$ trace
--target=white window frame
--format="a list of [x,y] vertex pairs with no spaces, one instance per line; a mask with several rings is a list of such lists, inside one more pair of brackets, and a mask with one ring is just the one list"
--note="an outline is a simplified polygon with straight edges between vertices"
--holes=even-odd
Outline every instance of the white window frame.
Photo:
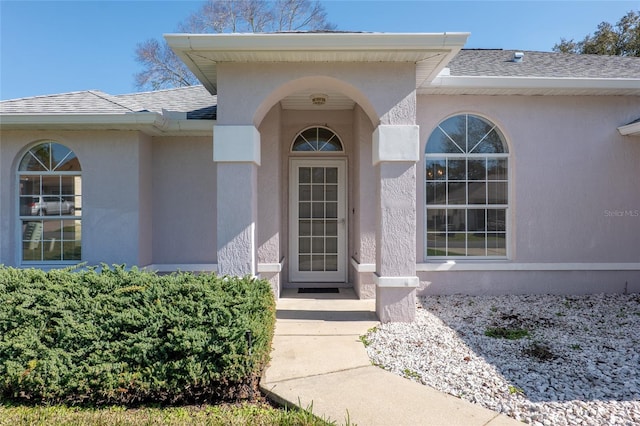
[[[439,122],[429,135],[424,150],[424,161],[422,165],[422,195],[424,200],[423,217],[424,259],[428,262],[440,263],[447,260],[474,262],[472,261],[505,260],[510,259],[511,243],[511,220],[510,216],[512,174],[511,159],[511,153],[505,136],[496,124],[490,119],[476,113],[461,112],[445,118]],[[507,199],[507,204],[469,204],[467,199],[467,203],[461,204],[449,204],[448,198],[444,204],[428,204],[426,191],[427,187],[427,161],[435,159],[460,159],[471,160],[488,158],[503,159],[507,161],[506,193]],[[505,215],[505,255],[493,256],[489,255],[481,256],[468,255],[469,251],[468,240],[465,240],[465,255],[429,255],[428,232],[428,209],[443,209],[447,210],[458,209],[467,211],[477,209],[492,210],[503,210]],[[496,130],[501,137],[502,142],[506,149],[507,153],[427,153],[428,140],[444,121],[457,116],[475,116],[491,124],[491,130]],[[465,178],[465,183],[469,182],[468,169]],[[479,145],[483,141],[479,141],[472,149]],[[470,233],[468,230],[458,232]],[[485,234],[489,232],[485,228]],[[445,250],[448,251],[448,243]],[[442,182],[449,182],[448,179]]]
[[[16,173],[16,188],[14,202],[17,201],[15,208],[17,220],[16,223],[16,237],[17,255],[18,264],[24,266],[35,266],[39,265],[48,266],[60,266],[75,265],[81,263],[84,255],[82,236],[82,206],[76,206],[74,210],[74,215],[41,216],[37,215],[22,215],[21,208],[21,199],[22,197],[20,189],[21,178],[27,176],[36,176],[40,177],[49,176],[67,176],[80,177],[80,192],[76,192],[74,196],[82,197],[82,171],[44,171],[21,171],[20,166],[24,158],[30,151],[39,146],[48,143],[62,145],[75,155],[75,152],[66,145],[53,140],[45,140],[29,147],[18,159]],[[40,260],[24,260],[23,255],[23,222],[28,221],[61,221],[63,220],[70,220],[79,221],[81,233],[80,240],[81,254],[80,259],[74,260],[46,260],[41,258]],[[41,241],[41,250],[44,250],[44,242]],[[41,194],[41,196],[49,196],[46,194]]]

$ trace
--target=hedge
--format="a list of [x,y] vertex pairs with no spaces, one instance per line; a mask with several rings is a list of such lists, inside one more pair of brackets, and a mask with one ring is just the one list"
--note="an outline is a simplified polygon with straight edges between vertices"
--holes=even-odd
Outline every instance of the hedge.
[[180,273],[165,275],[117,266],[104,266],[83,270],[51,270],[0,268],[0,398],[16,402],[88,404],[92,405],[157,403],[164,404],[234,401],[255,397],[260,375],[268,362],[275,323],[275,303],[269,283],[251,278],[223,277],[207,274]]

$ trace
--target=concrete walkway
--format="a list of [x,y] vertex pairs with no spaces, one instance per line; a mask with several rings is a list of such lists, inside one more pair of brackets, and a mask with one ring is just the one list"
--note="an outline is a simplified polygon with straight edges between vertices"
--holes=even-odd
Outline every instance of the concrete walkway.
[[296,405],[306,409],[311,408],[314,414],[337,423],[364,426],[385,425],[439,425],[504,426],[522,424],[515,420],[388,372],[371,365],[363,344],[358,338],[370,328],[379,324],[375,314],[375,300],[358,300],[351,289],[341,289],[339,294],[299,294],[293,290],[285,290],[277,304],[277,321],[271,362],[261,382],[261,389],[274,400],[284,405]]

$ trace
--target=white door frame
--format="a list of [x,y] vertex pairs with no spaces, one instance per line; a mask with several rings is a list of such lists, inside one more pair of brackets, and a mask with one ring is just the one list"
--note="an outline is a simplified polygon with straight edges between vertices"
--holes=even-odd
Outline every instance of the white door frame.
[[[289,168],[289,282],[320,283],[347,283],[347,239],[347,214],[348,210],[347,203],[347,158],[303,158],[290,158]],[[316,272],[299,270],[299,182],[298,167],[338,167],[338,202],[337,223],[338,245],[337,271],[324,271]]]

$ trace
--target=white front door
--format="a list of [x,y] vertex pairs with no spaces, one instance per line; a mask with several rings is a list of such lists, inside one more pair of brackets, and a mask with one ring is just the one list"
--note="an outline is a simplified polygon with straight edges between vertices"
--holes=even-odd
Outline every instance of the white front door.
[[346,210],[346,159],[290,159],[290,259],[289,282],[328,282],[343,283],[347,281],[346,268]]

